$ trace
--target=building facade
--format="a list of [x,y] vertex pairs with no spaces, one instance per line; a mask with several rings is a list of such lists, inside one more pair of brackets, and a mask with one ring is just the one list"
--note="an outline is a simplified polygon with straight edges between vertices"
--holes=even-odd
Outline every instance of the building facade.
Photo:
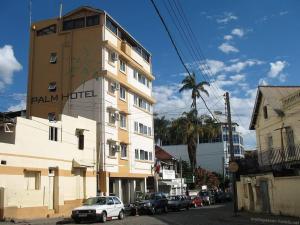
[[250,129],[256,131],[257,150],[258,162],[259,165],[255,172],[242,174],[240,180],[237,184],[238,188],[238,192],[239,208],[257,212],[271,213],[279,215],[300,216],[300,201],[299,197],[300,177],[300,148],[299,144],[300,132],[299,120],[300,100],[300,86],[260,86],[258,89],[250,125]]
[[153,105],[155,101],[152,96],[152,83],[153,79],[150,53],[124,29],[105,11],[88,7],[81,7],[68,13],[64,17],[41,21],[33,24],[31,30],[27,109],[28,116],[35,116],[52,120],[60,114],[85,117],[97,121],[97,148],[98,192],[108,194],[112,193],[117,195],[126,203],[133,200],[135,190],[141,190],[146,191],[146,178],[151,174],[151,170],[154,160],[153,121]]
[[181,178],[180,169],[180,164],[179,160],[175,158],[159,146],[155,146],[155,160],[159,163],[160,169],[158,174],[156,174],[157,185],[158,187],[158,191],[161,192],[165,193],[169,195],[178,195],[185,194],[187,185],[186,184],[184,178]]
[[0,126],[0,220],[4,218],[36,218],[58,216],[69,216],[72,209],[82,204],[83,200],[96,194],[96,122],[92,120],[80,117],[76,118],[68,116],[62,115],[59,122],[50,122],[46,119],[34,117],[27,119],[22,117],[1,119]]
[[[228,126],[224,118],[218,117],[221,122],[220,129],[220,135],[217,137],[209,139],[205,139],[199,138],[199,142],[197,146],[196,157],[197,161],[197,165],[212,172],[216,172],[225,176],[229,176],[228,168],[230,156],[228,137]],[[244,158],[244,153],[243,138],[241,132],[238,131],[238,124],[233,122],[232,127],[232,135],[234,147],[234,154],[235,158]],[[188,151],[187,150],[187,145],[170,145],[168,146],[162,146],[166,151],[172,155],[177,158],[181,158],[189,163]]]

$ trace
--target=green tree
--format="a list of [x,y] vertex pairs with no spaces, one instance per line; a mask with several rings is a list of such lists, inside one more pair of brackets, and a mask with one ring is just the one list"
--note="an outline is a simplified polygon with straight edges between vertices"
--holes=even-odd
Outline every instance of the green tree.
[[208,96],[209,94],[207,90],[206,91],[205,86],[209,86],[209,83],[204,81],[197,83],[196,75],[193,72],[190,76],[186,76],[183,80],[182,82],[183,86],[180,88],[179,92],[181,92],[191,90],[191,97],[192,99],[191,110],[190,112],[185,114],[186,120],[187,122],[185,131],[186,133],[185,137],[187,138],[186,142],[187,144],[189,157],[192,169],[193,173],[194,172],[196,165],[196,154],[197,144],[199,136],[198,134],[199,132],[198,119],[197,114],[198,116],[197,105],[197,98],[202,97],[201,94],[204,93]]
[[154,119],[154,137],[156,144],[158,141],[160,145],[167,144],[168,144],[168,129],[170,122],[169,120],[165,119],[164,115],[163,117],[160,118],[156,117]]

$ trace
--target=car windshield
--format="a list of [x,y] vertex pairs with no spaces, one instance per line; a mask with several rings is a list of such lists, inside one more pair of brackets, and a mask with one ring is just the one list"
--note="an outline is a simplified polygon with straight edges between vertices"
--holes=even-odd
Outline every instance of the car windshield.
[[104,197],[96,197],[92,198],[89,198],[85,201],[83,205],[105,205],[106,203],[106,198]]

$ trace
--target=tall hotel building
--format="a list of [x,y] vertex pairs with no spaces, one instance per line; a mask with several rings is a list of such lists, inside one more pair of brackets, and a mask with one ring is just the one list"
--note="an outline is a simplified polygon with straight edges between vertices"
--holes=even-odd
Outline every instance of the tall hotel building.
[[[68,13],[61,18],[50,19],[34,23],[31,28],[27,110],[27,116],[46,118],[51,121],[60,120],[60,114],[76,117],[80,116],[97,121],[97,165],[98,169],[97,190],[102,193],[108,194],[113,193],[121,197],[125,203],[133,200],[135,191],[146,191],[146,178],[150,176],[154,159],[153,122],[153,105],[155,101],[152,96],[152,83],[153,79],[150,53],[110,16],[104,11],[88,7],[81,7]],[[85,135],[83,130],[80,135]]]

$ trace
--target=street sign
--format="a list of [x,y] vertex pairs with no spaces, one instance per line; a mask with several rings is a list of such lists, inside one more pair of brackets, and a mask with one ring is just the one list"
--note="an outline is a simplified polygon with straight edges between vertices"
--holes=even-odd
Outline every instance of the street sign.
[[238,164],[237,163],[233,161],[234,162],[230,162],[229,165],[229,171],[233,173],[237,172],[239,168]]

